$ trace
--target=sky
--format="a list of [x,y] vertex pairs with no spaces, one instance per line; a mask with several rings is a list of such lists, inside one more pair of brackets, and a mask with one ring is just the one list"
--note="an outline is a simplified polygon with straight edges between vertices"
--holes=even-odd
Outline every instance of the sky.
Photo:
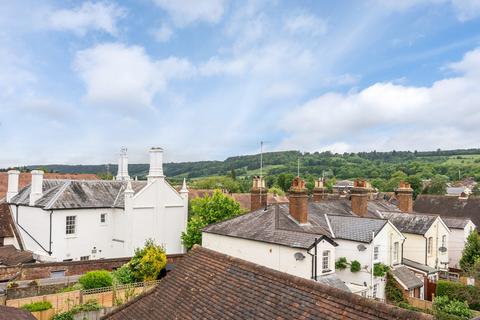
[[480,127],[480,0],[367,0],[361,1],[195,0],[67,1],[5,0],[0,2],[0,167],[34,164],[98,164],[115,162],[122,146],[128,147],[130,163],[147,162],[149,147],[164,147],[166,161],[222,160],[226,157],[260,152],[260,141],[265,141],[265,151],[289,150],[346,152],[404,150],[428,150],[479,147]]

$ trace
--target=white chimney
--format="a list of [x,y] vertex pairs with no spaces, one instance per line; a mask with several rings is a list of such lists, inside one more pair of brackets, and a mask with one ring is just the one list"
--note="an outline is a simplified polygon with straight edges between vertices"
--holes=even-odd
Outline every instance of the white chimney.
[[130,180],[130,178],[128,172],[128,161],[127,148],[122,148],[120,152],[120,154],[118,166],[118,171],[117,175],[116,180],[121,181],[126,181]]
[[150,149],[149,154],[150,152],[150,166],[149,173],[148,178],[147,176],[149,182],[154,180],[158,178],[164,178],[163,169],[163,149],[159,147],[155,147]]
[[32,170],[31,173],[32,178],[30,194],[30,206],[34,206],[35,202],[40,198],[42,197],[43,187],[43,176],[44,172],[40,170]]
[[6,198],[7,202],[10,202],[12,198],[16,196],[18,194],[19,188],[19,178],[20,172],[17,170],[9,170],[8,173],[8,187],[7,194]]

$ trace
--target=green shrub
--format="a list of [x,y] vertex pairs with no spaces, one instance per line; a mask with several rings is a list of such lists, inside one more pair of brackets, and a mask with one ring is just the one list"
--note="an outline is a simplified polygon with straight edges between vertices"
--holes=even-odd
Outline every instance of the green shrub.
[[42,311],[47,310],[52,308],[52,304],[48,301],[39,301],[41,302],[36,302],[28,304],[23,305],[21,308],[28,311],[33,312]]
[[79,282],[83,287],[85,289],[90,289],[97,288],[108,287],[112,286],[112,277],[110,273],[108,271],[104,270],[100,270],[96,271],[91,271],[80,277]]
[[446,317],[448,314],[454,317],[458,317],[458,319],[466,319],[464,320],[470,319],[473,315],[472,311],[470,310],[467,301],[451,300],[446,296],[437,296],[434,301],[433,307],[435,314],[439,314],[439,317]]
[[57,293],[72,292],[70,291],[82,290],[83,288],[83,287],[80,283],[76,283],[76,284],[68,286],[64,288],[58,290]]
[[335,269],[342,270],[346,269],[347,267],[347,259],[344,257],[340,257],[335,263]]
[[166,253],[163,247],[155,244],[155,243],[152,239],[148,239],[145,243],[145,247],[136,249],[134,255],[128,264],[132,274],[135,281],[147,281],[156,280],[162,269],[164,269],[167,263]]
[[376,263],[375,265],[374,263],[374,268],[373,273],[375,277],[381,277],[385,276],[386,272],[390,271],[388,266],[383,264],[384,263]]
[[386,298],[388,302],[397,303],[399,307],[406,308],[406,307],[400,305],[400,303],[405,303],[410,307],[403,293],[403,290],[399,288],[396,284],[396,282],[390,272],[387,272],[387,276],[386,280],[385,291]]
[[71,311],[68,311],[60,313],[54,315],[52,319],[53,320],[74,320],[74,315]]
[[83,312],[95,311],[101,309],[102,307],[98,302],[97,300],[93,299],[92,299],[83,304],[75,306],[70,310],[69,311],[56,314],[52,319],[53,320],[74,320],[74,315]]
[[480,310],[480,289],[474,286],[461,284],[461,283],[443,280],[439,280],[437,283],[436,292],[436,297],[445,296],[452,300],[466,301],[469,304],[470,308],[476,310]]
[[360,271],[361,269],[361,265],[359,261],[355,260],[353,261],[351,261],[350,267],[350,271],[354,273]]
[[115,284],[128,284],[134,282],[134,276],[130,268],[129,264],[125,264],[116,270],[112,272],[113,279]]

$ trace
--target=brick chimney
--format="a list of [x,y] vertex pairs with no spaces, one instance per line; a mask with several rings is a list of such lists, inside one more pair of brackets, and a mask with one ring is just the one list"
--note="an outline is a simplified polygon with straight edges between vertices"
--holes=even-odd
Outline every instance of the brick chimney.
[[361,217],[365,217],[368,212],[368,201],[369,193],[370,189],[369,189],[366,180],[354,180],[354,186],[351,190],[351,198],[352,212],[357,215]]
[[324,185],[324,180],[321,178],[317,180],[315,180],[315,185],[313,191],[313,201],[315,202],[319,202],[327,198],[327,190],[325,186]]
[[267,206],[267,191],[265,187],[265,181],[262,177],[258,176],[254,176],[253,178],[253,182],[251,192],[251,211],[254,211]]
[[398,201],[398,208],[403,212],[408,213],[412,213],[413,211],[413,189],[412,189],[410,184],[405,182],[401,181],[399,186],[396,190],[396,197]]
[[291,217],[300,224],[304,224],[308,223],[308,196],[307,191],[304,180],[297,176],[292,182],[292,184],[289,190],[289,209]]

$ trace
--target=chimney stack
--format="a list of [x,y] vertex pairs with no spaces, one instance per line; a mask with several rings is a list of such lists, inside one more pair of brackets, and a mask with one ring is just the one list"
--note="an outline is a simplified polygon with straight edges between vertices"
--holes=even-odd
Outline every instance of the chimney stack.
[[361,217],[367,216],[368,210],[368,205],[369,189],[365,180],[358,180],[358,179],[354,181],[354,186],[351,190],[351,200],[352,212],[357,215]]
[[127,148],[122,148],[120,152],[118,167],[118,171],[117,175],[116,180],[121,181],[129,181],[130,179],[128,172],[128,161]]
[[315,185],[313,191],[313,201],[315,202],[319,202],[327,198],[327,190],[325,186],[324,187],[324,182],[323,178],[319,178],[321,179],[315,180]]
[[254,211],[267,206],[267,191],[265,187],[265,181],[263,177],[259,176],[254,176],[253,178],[253,182],[251,192],[251,211]]
[[30,206],[34,206],[35,202],[42,197],[43,187],[43,176],[44,172],[40,170],[32,170],[31,173],[32,180],[31,181],[31,185],[29,203]]
[[154,147],[149,150],[150,156],[150,167],[148,177],[147,175],[148,182],[151,182],[159,178],[164,178],[163,169],[163,149],[159,147]]
[[410,184],[405,182],[401,181],[399,186],[400,187],[396,189],[396,195],[398,202],[398,206],[401,211],[407,213],[412,213],[413,211],[413,189],[412,189]]
[[290,214],[293,219],[300,224],[308,224],[308,198],[307,191],[304,180],[297,176],[292,182],[291,188],[289,190],[289,208]]
[[16,196],[18,194],[19,188],[19,178],[20,172],[17,170],[9,170],[8,173],[8,186],[6,200],[8,202],[10,202],[12,198]]

